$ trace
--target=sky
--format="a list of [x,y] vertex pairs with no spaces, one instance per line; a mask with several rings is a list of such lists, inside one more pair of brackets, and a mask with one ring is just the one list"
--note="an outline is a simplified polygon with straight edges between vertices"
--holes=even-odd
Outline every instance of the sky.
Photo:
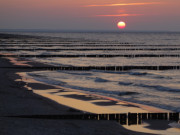
[[180,0],[0,0],[0,29],[35,29],[58,30],[79,31],[83,30],[94,31],[111,31],[118,30],[117,24],[120,20],[126,22],[126,27],[123,31],[180,31]]

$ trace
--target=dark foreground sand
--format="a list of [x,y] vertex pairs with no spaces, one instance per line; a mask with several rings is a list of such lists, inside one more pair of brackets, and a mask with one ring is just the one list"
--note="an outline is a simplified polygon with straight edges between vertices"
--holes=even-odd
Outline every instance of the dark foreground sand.
[[70,108],[56,103],[52,101],[39,96],[30,91],[23,87],[25,83],[21,82],[15,82],[14,79],[18,79],[20,77],[14,74],[17,72],[21,72],[17,69],[13,69],[1,68],[4,67],[14,66],[7,60],[0,57],[0,77],[1,75],[0,84],[0,135],[57,135],[85,135],[83,134],[90,135],[149,135],[146,133],[142,133],[130,131],[124,128],[115,121],[96,121],[74,120],[53,120],[43,119],[23,118],[19,118],[5,117],[7,116],[30,115],[47,115],[68,114],[73,114],[82,113],[82,112]]

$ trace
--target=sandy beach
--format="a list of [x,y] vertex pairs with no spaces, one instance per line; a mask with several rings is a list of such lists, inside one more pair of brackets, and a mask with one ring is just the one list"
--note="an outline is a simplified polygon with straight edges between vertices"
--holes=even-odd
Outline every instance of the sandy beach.
[[11,118],[6,116],[30,115],[48,115],[71,114],[79,114],[84,112],[73,109],[69,107],[65,106],[43,97],[37,95],[22,86],[26,84],[23,82],[15,82],[12,78],[20,79],[20,77],[15,74],[19,70],[12,70],[1,68],[9,66],[11,67],[15,66],[13,65],[6,59],[1,58],[1,67],[0,74],[4,77],[0,81],[1,85],[0,86],[0,125],[0,134],[5,135],[19,135],[26,134],[30,135],[39,134],[43,134],[47,135],[54,134],[62,134],[67,135],[74,134],[72,135],[79,134],[99,135],[103,134],[121,135],[142,135],[148,133],[141,133],[130,131],[122,127],[121,125],[114,121],[94,121],[72,120],[54,120],[38,119],[16,118]]

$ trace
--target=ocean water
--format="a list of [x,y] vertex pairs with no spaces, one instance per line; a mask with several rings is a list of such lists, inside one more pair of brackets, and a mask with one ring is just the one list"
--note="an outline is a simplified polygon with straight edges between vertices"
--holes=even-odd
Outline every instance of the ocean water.
[[[22,40],[18,39],[14,39],[10,41],[1,40],[1,48],[8,49],[33,49],[33,51],[19,50],[21,51],[12,51],[10,52],[19,55],[83,55],[85,56],[73,57],[49,57],[43,58],[33,57],[28,59],[56,66],[65,66],[69,67],[76,66],[146,66],[180,66],[180,56],[174,57],[180,54],[180,33],[174,33],[168,32],[164,33],[142,32],[130,33],[122,32],[120,33],[17,33],[19,34],[36,36],[34,37]],[[174,111],[180,112],[180,70],[138,70],[122,71],[109,71],[101,70],[79,71],[42,71],[27,73],[36,80],[52,84],[59,85],[66,88],[73,88],[73,89],[88,93],[93,93],[113,97],[122,100],[144,104],[162,108]],[[105,57],[108,55],[122,55],[121,57]],[[149,55],[145,57],[133,57],[136,55]],[[123,57],[123,55],[131,55],[132,57]],[[97,56],[97,57],[86,57],[89,55]],[[156,55],[156,57],[150,57],[150,55]],[[104,55],[104,57],[98,57],[99,55]],[[162,57],[161,55],[167,55],[166,57]],[[54,50],[47,50],[49,49],[56,49]],[[39,49],[45,49],[43,50],[37,50]],[[7,51],[3,52],[7,54]]]

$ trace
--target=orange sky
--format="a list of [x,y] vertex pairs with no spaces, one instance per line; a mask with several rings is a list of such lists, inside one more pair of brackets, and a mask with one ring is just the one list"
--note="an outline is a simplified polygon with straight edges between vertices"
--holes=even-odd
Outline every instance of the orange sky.
[[118,30],[116,25],[118,21],[126,21],[127,25],[126,30],[154,30],[161,31],[168,30],[175,31],[180,30],[180,0],[110,0],[112,1],[106,0],[56,0],[0,0],[0,29],[45,29],[68,30]]

